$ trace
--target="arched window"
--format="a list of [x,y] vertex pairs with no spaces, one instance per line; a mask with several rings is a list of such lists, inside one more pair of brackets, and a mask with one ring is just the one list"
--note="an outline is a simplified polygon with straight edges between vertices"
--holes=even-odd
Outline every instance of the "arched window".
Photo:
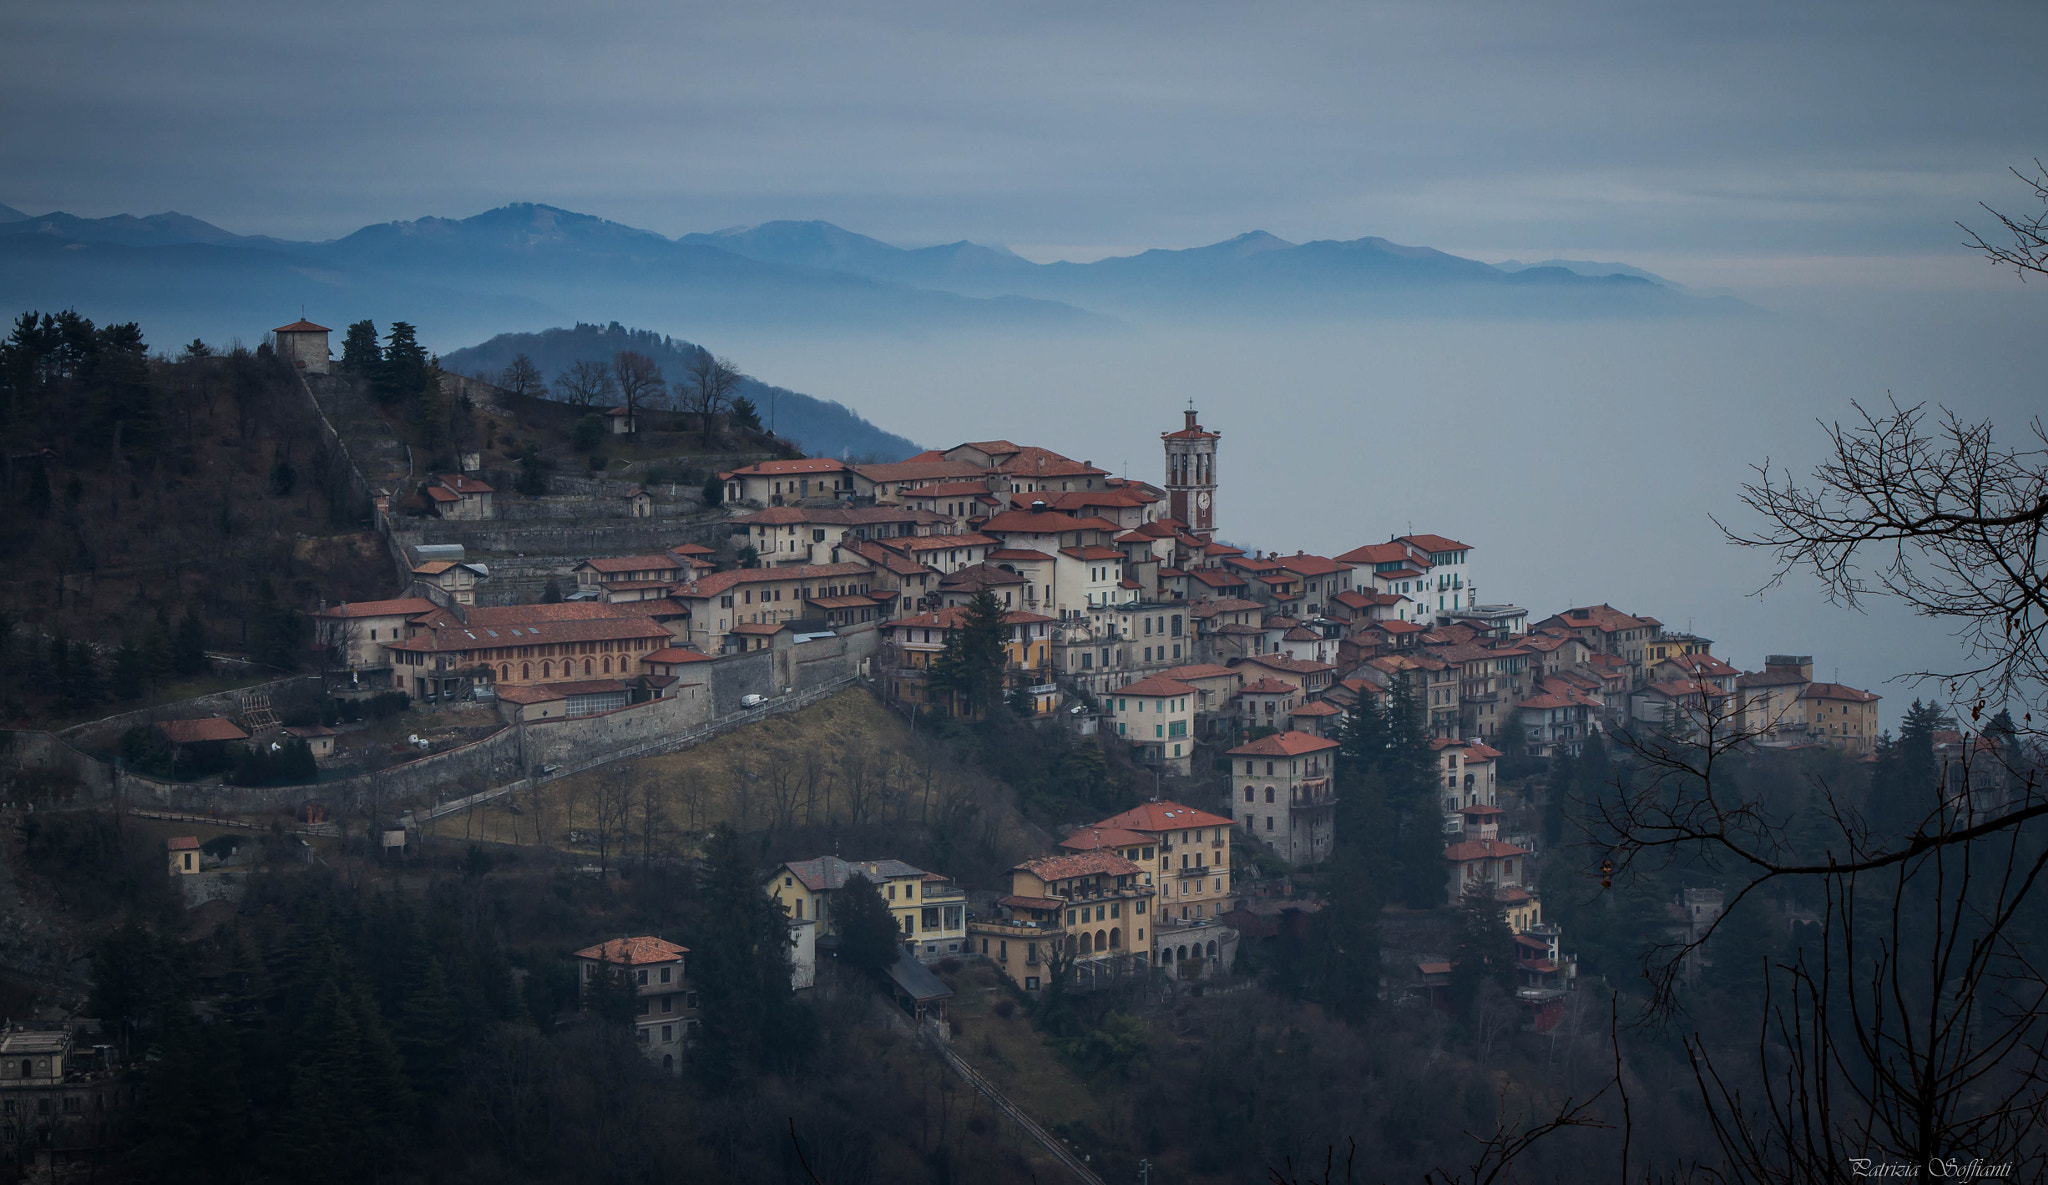
[[602,661],[602,666],[603,672],[607,674],[611,673],[612,663],[610,656],[606,655]]
[[1248,784],[1244,789],[1244,800],[1247,802],[1254,802],[1254,788]]
[[511,677],[509,664],[505,664],[500,666],[500,679],[504,681],[510,681]]
[[1269,786],[1265,788],[1265,801],[1270,804],[1275,802],[1275,791],[1273,787]]
[[544,661],[543,666],[543,678],[549,678],[552,674],[552,665],[551,661]]
[[523,680],[527,680],[531,678],[530,669],[530,664],[522,662],[520,678]]
[[593,673],[592,661],[586,657],[583,662],[583,673],[587,676]]
[[1173,961],[1173,951],[1170,947],[1160,951],[1160,962],[1163,964],[1171,964]]
[[1089,934],[1084,931],[1079,935],[1078,948],[1078,953],[1083,954],[1087,954],[1091,953],[1091,939]]
[[[1177,958],[1183,962],[1188,956],[1187,947],[1184,945],[1177,948]],[[1199,945],[1197,949],[1199,952]]]
[[1120,949],[1122,946],[1122,937],[1120,928],[1112,928],[1109,932],[1109,944],[1112,949]]
[[1215,940],[1212,940],[1207,943],[1206,949],[1206,953],[1208,957],[1213,959],[1217,953]]
[[1109,949],[1106,935],[1104,931],[1098,930],[1095,935],[1095,947],[1098,952]]

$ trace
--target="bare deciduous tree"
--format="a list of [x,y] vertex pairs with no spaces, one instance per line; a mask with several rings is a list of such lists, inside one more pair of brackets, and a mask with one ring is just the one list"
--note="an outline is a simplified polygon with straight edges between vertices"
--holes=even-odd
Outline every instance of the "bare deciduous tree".
[[2044,524],[2048,524],[2048,434],[2038,419],[2029,424],[2033,447],[2021,450],[1996,445],[1989,422],[1968,423],[1946,410],[1931,424],[1920,406],[1893,405],[1883,414],[1857,407],[1858,421],[1829,426],[1832,456],[1802,485],[1788,473],[1773,475],[1768,462],[1758,466],[1759,480],[1743,487],[1743,501],[1765,519],[1759,530],[1722,529],[1733,543],[1775,552],[1779,564],[1774,583],[1795,570],[1809,570],[1822,581],[1832,601],[1854,607],[1873,595],[1894,599],[1929,617],[1953,624],[1972,652],[1964,670],[1915,673],[1957,683],[1970,699],[2019,702],[2033,726],[2048,678],[2042,640],[2048,625],[2048,551],[2044,551]]
[[[2048,210],[2031,217],[2015,217],[2004,214],[1986,204],[1980,203],[2013,239],[2010,247],[1989,242],[1977,232],[1958,222],[1968,237],[1965,244],[1983,253],[1994,264],[2013,267],[2023,281],[2029,273],[2048,276]],[[2030,176],[2016,168],[2011,170],[2015,176],[2032,188],[2036,199],[2048,207],[2048,167],[2038,157],[2033,161],[2035,173]]]
[[537,399],[546,392],[546,387],[540,371],[526,354],[519,352],[498,376],[497,385],[509,392],[518,400]]
[[621,351],[614,355],[611,366],[613,380],[621,398],[631,417],[637,417],[644,403],[666,390],[666,383],[660,367],[653,359],[634,351]]
[[744,376],[730,359],[713,357],[709,352],[700,350],[690,363],[687,375],[676,383],[675,397],[685,411],[698,417],[704,447],[710,447],[716,417],[730,407]]
[[574,407],[587,408],[602,402],[608,402],[615,388],[611,370],[605,363],[580,359],[554,379],[554,389],[557,399]]

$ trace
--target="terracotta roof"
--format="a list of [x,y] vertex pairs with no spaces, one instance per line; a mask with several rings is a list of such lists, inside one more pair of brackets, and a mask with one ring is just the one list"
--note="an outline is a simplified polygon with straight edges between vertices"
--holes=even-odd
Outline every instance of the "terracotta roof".
[[1453,970],[1453,964],[1446,961],[1431,961],[1427,962],[1419,962],[1415,964],[1419,973],[1426,976],[1431,975],[1449,975]]
[[172,851],[189,850],[195,850],[201,847],[200,842],[196,837],[185,836],[187,837],[173,837],[167,841],[167,848]]
[[495,689],[498,698],[516,703],[550,702],[567,698],[571,696],[620,693],[628,690],[626,683],[618,679],[591,679],[535,684],[508,684]]
[[1234,660],[1231,665],[1248,664],[1257,665],[1298,674],[1309,674],[1336,670],[1332,664],[1289,658],[1273,654],[1247,656]]
[[638,937],[613,939],[575,952],[573,957],[629,966],[677,961],[690,949],[652,936]]
[[1506,814],[1504,809],[1494,805],[1477,804],[1462,808],[1458,813],[1462,815],[1470,816],[1487,817]]
[[1171,801],[1145,803],[1096,823],[1097,827],[1126,829],[1143,833],[1154,833],[1197,827],[1232,826],[1233,820]]
[[1049,534],[1088,530],[1117,532],[1115,524],[1095,517],[1078,518],[1059,511],[1049,509],[1041,512],[1026,510],[1009,510],[993,516],[981,524],[980,531],[989,534]]
[[1151,838],[1136,832],[1121,828],[1081,827],[1060,841],[1059,846],[1073,851],[1086,851],[1142,845],[1153,842]]
[[1024,561],[1051,561],[1053,556],[1041,550],[1022,548],[1002,548],[988,553],[988,560],[1019,562]]
[[1444,850],[1444,859],[1452,861],[1464,861],[1488,858],[1502,858],[1525,855],[1527,850],[1512,844],[1499,841],[1463,841],[1446,846]]
[[293,726],[282,729],[289,735],[304,738],[338,735],[335,729],[325,726],[314,725],[310,726]]
[[881,540],[884,546],[910,553],[961,548],[994,547],[998,541],[982,534],[962,534],[898,537]]
[[445,503],[459,502],[462,497],[451,489],[436,485],[427,487],[425,495],[433,501]]
[[767,461],[720,474],[721,479],[727,479],[737,476],[774,476],[840,472],[854,472],[853,467],[839,461],[822,458],[804,458],[800,459]]
[[1067,856],[1042,857],[1016,865],[1016,869],[1030,872],[1043,881],[1051,882],[1083,876],[1099,875],[1122,876],[1141,874],[1142,869],[1131,861],[1107,851],[1095,851]]
[[1289,571],[1304,576],[1333,574],[1343,570],[1347,567],[1328,557],[1299,553],[1292,556],[1281,556],[1278,561],[1282,567]]
[[[1190,617],[1196,620],[1203,620],[1223,613],[1257,611],[1263,607],[1257,602],[1241,598],[1229,598],[1225,597],[1198,603],[1190,607],[1189,612]],[[1198,572],[1194,574],[1200,577],[1202,573]]]
[[1815,682],[1808,685],[1802,694],[1802,698],[1847,700],[1852,702],[1867,703],[1877,702],[1881,697],[1874,694],[1837,683],[1829,683]]
[[407,639],[386,644],[387,649],[424,653],[442,653],[544,644],[610,640],[660,639],[664,642],[672,637],[664,627],[643,616],[611,616],[551,621],[514,627],[493,627],[474,620],[467,626],[451,623],[441,627],[420,630]]
[[1335,557],[1339,562],[1354,565],[1390,562],[1410,559],[1410,552],[1398,542],[1391,541],[1386,543],[1365,545]]
[[1428,553],[1471,550],[1469,545],[1436,534],[1416,534],[1399,537],[1401,541],[1412,544]]
[[333,332],[327,327],[318,325],[302,318],[290,324],[278,327],[272,331],[278,333],[297,332]]
[[1097,545],[1061,548],[1059,553],[1076,559],[1087,560],[1121,560],[1125,558],[1124,553],[1114,548]]
[[232,721],[222,717],[160,721],[155,726],[172,744],[184,744],[246,740],[250,735]]
[[710,657],[692,649],[677,647],[664,647],[641,656],[641,661],[672,664],[712,661]]
[[1017,896],[1007,896],[1000,899],[997,904],[1015,909],[1023,909],[1041,912],[1055,912],[1064,909],[1068,904],[1066,900],[1055,898],[1044,898]]
[[587,567],[602,573],[637,571],[679,571],[687,566],[684,561],[670,555],[644,555],[642,556],[594,557],[581,562],[577,567]]
[[745,584],[803,581],[829,577],[862,575],[869,570],[866,564],[843,562],[838,564],[802,565],[770,568],[736,569],[699,576],[678,586],[675,595],[691,598],[705,598],[721,595],[729,589]]
[[1324,717],[1341,714],[1342,709],[1330,703],[1318,700],[1304,704],[1292,710],[1290,715],[1295,716]]
[[1185,682],[1197,679],[1205,679],[1235,676],[1236,672],[1227,667],[1215,664],[1193,664],[1168,669],[1158,673],[1164,677]]
[[[986,471],[982,467],[969,462],[940,459],[922,460],[913,459],[906,461],[855,466],[856,472],[876,483],[977,478]],[[988,492],[983,485],[981,492]]]
[[1227,755],[1238,756],[1278,756],[1291,757],[1338,748],[1338,742],[1295,731],[1287,731],[1256,740],[1229,750]]
[[385,600],[346,602],[314,612],[311,616],[348,619],[375,616],[402,616],[409,617],[435,610],[438,606],[432,601],[418,596]]
[[1294,685],[1268,678],[1263,678],[1243,685],[1239,690],[1239,694],[1255,695],[1260,694],[1296,694],[1300,689]]
[[1197,694],[1198,689],[1185,683],[1159,675],[1154,675],[1116,689],[1108,694],[1120,696],[1139,697],[1166,697],[1189,696]]
[[441,486],[454,490],[457,494],[466,495],[488,493],[495,493],[494,487],[480,479],[461,474],[438,474],[437,479]]

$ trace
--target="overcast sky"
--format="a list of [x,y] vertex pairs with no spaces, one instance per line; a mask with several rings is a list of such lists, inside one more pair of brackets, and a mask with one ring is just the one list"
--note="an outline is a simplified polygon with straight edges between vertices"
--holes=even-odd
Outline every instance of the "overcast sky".
[[325,239],[377,220],[466,215],[512,200],[544,201],[672,234],[777,218],[824,218],[895,242],[998,241],[1038,258],[1199,244],[1258,227],[1294,239],[1379,235],[1492,257],[1594,253],[1640,261],[1717,266],[1797,275],[1886,255],[1955,255],[1953,223],[1983,198],[2024,204],[2004,169],[2048,150],[2048,3],[1472,3],[594,4],[278,3],[70,0],[0,7],[0,203],[92,215],[177,209],[240,231]]

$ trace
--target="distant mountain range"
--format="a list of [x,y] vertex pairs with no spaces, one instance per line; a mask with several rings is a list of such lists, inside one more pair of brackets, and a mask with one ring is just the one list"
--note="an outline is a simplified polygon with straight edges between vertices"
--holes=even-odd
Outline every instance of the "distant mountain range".
[[139,320],[158,341],[259,334],[298,313],[339,323],[362,318],[412,320],[435,346],[580,321],[628,321],[704,334],[731,328],[918,335],[962,330],[1113,331],[1119,322],[1432,316],[1619,317],[1714,315],[1743,307],[1727,299],[1701,299],[1636,268],[1556,262],[1500,266],[1378,238],[1291,243],[1261,231],[1187,250],[1157,250],[1087,263],[1033,263],[1006,250],[964,242],[908,250],[823,222],[779,222],[676,239],[551,206],[521,203],[458,220],[433,218],[373,225],[321,244],[239,235],[181,213],[87,219],[59,212],[33,216],[0,206],[0,307],[77,308],[98,320]]
[[[682,379],[702,347],[650,331],[629,329],[615,322],[605,325],[585,324],[533,333],[503,333],[481,344],[441,354],[441,364],[449,371],[495,379],[516,355],[524,353],[549,381],[579,360],[609,361],[618,351],[633,350],[654,359],[671,382]],[[899,460],[920,451],[920,446],[903,437],[881,429],[843,405],[749,379],[743,381],[741,393],[757,405],[763,424],[800,445],[808,455]]]

